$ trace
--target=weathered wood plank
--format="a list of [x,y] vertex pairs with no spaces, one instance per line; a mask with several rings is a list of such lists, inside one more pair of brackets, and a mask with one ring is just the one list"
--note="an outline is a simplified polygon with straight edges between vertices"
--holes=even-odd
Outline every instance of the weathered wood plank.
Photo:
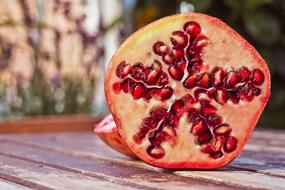
[[266,175],[257,173],[250,173],[246,171],[231,170],[227,170],[226,168],[222,171],[180,171],[174,172],[177,174],[183,176],[197,177],[202,178],[202,179],[211,181],[213,180],[217,182],[230,184],[233,185],[238,185],[242,184],[247,187],[249,188],[266,189],[285,189],[285,179]]
[[269,142],[278,142],[283,144],[284,146],[285,144],[285,135],[284,131],[280,130],[255,130],[253,133],[251,138],[250,139],[251,142],[254,143],[257,141],[261,140]]
[[32,145],[46,146],[46,147],[63,149],[72,150],[81,150],[85,152],[91,153],[95,153],[99,155],[108,156],[115,158],[125,158],[127,157],[115,151],[107,146],[95,133],[91,132],[75,132],[77,133],[70,132],[65,133],[60,133],[62,134],[54,133],[32,134],[12,134],[6,135],[8,134],[0,135],[0,141],[5,141],[7,140],[15,142],[24,143],[28,143]]
[[47,149],[44,149],[26,146],[22,144],[15,144],[8,142],[0,142],[0,154],[14,158],[22,159],[28,161],[37,163],[46,166],[68,171],[85,175],[92,177],[96,177],[100,176],[106,180],[110,180],[116,183],[121,184],[125,183],[135,185],[149,189],[189,189],[190,186],[193,189],[234,189],[247,188],[244,186],[240,187],[230,186],[226,184],[215,183],[215,181],[209,182],[200,180],[196,178],[179,176],[171,173],[172,172],[159,169],[150,170],[151,167],[145,164],[145,168],[141,167],[137,167],[137,165],[141,165],[144,163],[137,161],[132,162],[136,167],[132,165],[125,164],[125,160],[121,160],[121,162],[84,155],[78,155],[68,154]]
[[3,190],[29,190],[32,188],[28,188],[28,187],[17,184],[10,181],[7,181],[0,178],[0,189]]
[[[31,143],[26,146],[40,146],[40,147],[56,149],[58,151],[69,151],[70,153],[74,153],[84,155],[99,156],[108,157],[114,159],[125,159],[127,158],[117,153],[111,149],[106,147],[103,142],[93,134],[84,132],[82,133],[62,133],[61,135],[53,134],[46,134],[38,136],[25,135],[17,136],[18,143]],[[255,172],[274,176],[285,177],[285,151],[283,147],[273,146],[266,146],[254,144],[249,143],[245,148],[241,155],[231,163],[228,167],[231,169],[235,169]],[[13,140],[15,139],[15,136],[0,136],[0,139]],[[136,165],[137,163],[133,164]]]
[[[213,182],[223,183],[223,177],[222,174],[220,177],[220,172],[228,173],[234,171],[235,175],[230,176],[229,179],[233,185],[241,187],[247,187],[250,183],[252,188],[276,188],[275,184],[268,184],[266,183],[272,179],[272,181],[277,180],[279,183],[279,188],[283,188],[283,184],[285,183],[284,178],[276,178],[271,176],[265,175],[262,172],[266,174],[276,174],[273,172],[277,172],[276,176],[281,176],[285,173],[283,169],[279,167],[279,171],[273,171],[271,173],[270,168],[266,168],[258,174],[254,173],[259,171],[259,165],[255,165],[255,168],[251,168],[247,161],[253,162],[255,159],[247,160],[238,158],[235,162],[228,167],[221,170],[211,171],[211,177],[200,172],[196,171],[191,171],[191,176],[186,172],[187,176],[182,171],[175,174],[179,175],[191,177],[197,179],[201,179]],[[78,141],[73,140],[77,137],[72,134],[61,134],[55,138],[53,134],[47,135],[49,134],[44,135],[45,139],[42,135],[41,137],[36,145],[39,148],[45,148],[52,149],[55,151],[63,152],[71,154],[78,156],[90,156],[96,159],[104,159],[110,161],[114,163],[119,162],[119,164],[123,164],[134,167],[140,167],[149,169],[154,170],[159,170],[156,168],[154,168],[140,162],[135,161],[127,160],[112,159],[104,157],[104,152],[100,152],[96,151],[96,146],[98,146],[98,141],[97,143],[94,136],[87,133],[85,136],[83,132],[82,134],[78,135]],[[25,144],[28,146],[36,146],[32,144],[35,140],[34,138],[29,138],[26,136],[22,138],[22,143],[27,143],[27,141],[31,144]],[[245,184],[243,182],[241,178],[237,178],[238,175],[245,177],[248,179]],[[83,148],[86,146],[91,146],[92,144],[95,149],[91,150],[89,149],[87,150]],[[240,168],[248,171],[242,171],[236,170]],[[260,179],[264,183],[259,183]],[[226,185],[229,181],[225,181]],[[266,166],[266,162],[263,166]],[[254,172],[250,172],[251,169]],[[23,140],[26,139],[28,141]]]
[[0,155],[0,177],[14,182],[28,186],[31,188],[48,190],[49,189],[64,189],[68,190],[73,189],[93,189],[95,188],[104,190],[110,188],[123,188],[129,190],[138,189],[138,187],[132,187],[125,185],[123,186],[114,182],[109,182],[104,180],[86,176],[81,174],[70,172],[63,170],[36,163]]

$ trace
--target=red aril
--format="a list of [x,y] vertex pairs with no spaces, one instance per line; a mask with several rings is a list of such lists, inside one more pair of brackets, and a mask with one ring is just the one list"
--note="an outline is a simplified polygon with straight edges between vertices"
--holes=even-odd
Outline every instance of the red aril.
[[104,142],[115,150],[127,156],[133,157],[136,158],[136,155],[132,153],[132,152],[125,143],[121,137],[119,133],[115,123],[111,114],[109,114],[99,123],[94,126],[94,131]]
[[105,92],[108,104],[121,136],[133,153],[146,162],[152,165],[164,168],[216,168],[224,166],[238,156],[252,132],[270,96],[270,76],[266,63],[251,45],[228,26],[220,20],[206,15],[195,13],[188,13],[167,17],[150,24],[129,37],[117,51],[110,61],[105,77]]

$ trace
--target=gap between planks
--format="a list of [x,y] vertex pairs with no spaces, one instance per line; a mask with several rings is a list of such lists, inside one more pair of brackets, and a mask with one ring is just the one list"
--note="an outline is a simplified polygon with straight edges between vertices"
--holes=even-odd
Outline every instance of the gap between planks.
[[[21,146],[19,149],[25,151],[19,156],[9,153],[3,153],[3,147],[7,147],[6,151],[14,148],[7,143],[1,147],[1,154],[13,158],[21,159],[27,161],[45,165],[51,167],[67,171],[75,172],[92,177],[100,175],[105,178],[103,179],[110,180],[112,177],[112,181],[121,182],[133,183],[138,186],[142,187],[139,189],[179,189],[184,190],[189,189],[189,185],[193,189],[241,189],[230,185],[220,184],[219,183],[214,186],[213,183],[202,181],[195,179],[195,181],[188,177],[181,177],[173,174],[161,173],[140,168],[133,170],[133,167],[124,166],[120,166],[122,171],[118,171],[116,175],[111,176],[106,174],[99,173],[96,171],[89,172],[92,167],[96,166],[96,170],[101,169],[99,164],[104,167],[104,172],[110,172],[110,169],[114,169],[116,172],[115,164],[105,163],[108,161],[101,160],[101,163],[94,164],[97,160],[89,160],[82,158],[75,157],[75,159],[70,155],[66,155],[53,152],[59,155],[52,154],[46,150],[42,150],[32,149],[34,152],[34,154],[30,154],[28,148],[23,149]],[[55,156],[60,163],[51,163],[47,161],[50,155],[54,160]],[[80,159],[80,163],[70,163],[70,158],[72,161]],[[47,159],[44,161],[38,160],[41,158],[42,160]],[[76,164],[80,164],[79,168]],[[24,153],[27,154],[24,158]],[[16,152],[20,153],[18,150]],[[118,165],[117,169],[120,167]]]
[[[82,152],[75,151],[71,152],[66,152],[66,148],[65,150],[56,148],[58,149],[53,148],[45,147],[41,145],[37,145],[29,144],[29,143],[25,145],[28,146],[33,146],[36,148],[40,148],[50,149],[48,150],[63,152],[68,154],[72,154],[78,156],[90,156],[94,158],[107,159],[107,158],[101,156],[95,155],[92,153],[91,155],[87,153],[86,155],[86,153],[82,155]],[[119,160],[116,160],[112,159],[112,161],[118,162],[119,161],[120,164],[122,164],[126,163],[128,165],[132,164],[130,165],[137,167],[141,167],[149,169],[155,169],[151,167],[146,167],[146,165],[144,164],[138,164],[137,162],[133,163],[131,162],[133,161],[122,161],[125,163],[121,163],[123,162]],[[200,171],[199,175],[204,177],[201,178],[204,179],[210,180],[212,179],[207,179],[207,175],[204,174],[206,173],[201,173]],[[176,174],[184,176],[187,175],[185,174],[190,172],[188,172],[177,172]],[[249,174],[247,173],[242,171],[238,171],[244,176],[246,176]],[[196,174],[190,176],[191,178],[191,176],[197,179],[198,176],[197,175],[196,177],[197,171],[196,172],[195,170]],[[23,142],[16,142],[16,144],[19,143],[23,144]],[[218,171],[217,175],[219,175],[221,171]],[[237,167],[233,167],[235,168],[230,168],[233,169],[237,169]],[[231,176],[233,177],[237,176],[235,175]],[[215,175],[211,177],[214,177],[215,179]],[[261,178],[263,177],[264,179],[264,176],[261,176]],[[222,183],[222,181],[218,181],[220,182]],[[259,188],[261,187],[263,186],[259,186]],[[213,181],[216,182],[218,182],[217,181]],[[59,141],[58,143],[60,143]],[[191,173],[193,173],[192,171]],[[188,176],[189,177],[189,173]],[[217,180],[216,178],[215,180]],[[213,174],[213,171],[212,172]]]
[[2,174],[0,171],[0,189],[3,190],[30,190],[32,189],[26,186],[24,186],[18,183],[15,183],[5,179],[6,177],[3,176],[3,178],[1,178],[1,174]]
[[[116,184],[112,182],[105,181],[100,179],[96,179],[91,177],[76,173],[63,170],[38,163],[32,162],[26,160],[20,159],[13,157],[0,154],[1,165],[0,172],[0,177],[4,178],[7,180],[27,186],[34,189],[48,190],[53,189],[67,189],[65,190],[74,189],[80,189],[85,190],[92,189],[96,186],[96,189],[104,190],[108,187],[113,188],[123,188],[127,190],[131,190],[138,189],[139,186],[133,186]],[[139,188],[140,189],[147,189],[145,188]]]
[[[106,146],[96,137],[91,133],[79,133],[78,137],[84,136],[84,138],[80,138],[74,141],[76,134],[72,133],[68,133],[59,135],[53,134],[42,136],[37,139],[36,137],[30,138],[31,136],[27,135],[23,138],[16,141],[12,138],[2,137],[2,139],[9,140],[16,143],[26,144],[26,146],[34,146],[38,148],[44,148],[61,152],[71,150],[66,153],[73,153],[73,155],[75,150],[77,154],[86,155],[90,155],[98,158],[99,157],[106,159],[110,159],[115,160],[122,163],[122,159],[114,159],[114,157],[126,158],[127,157],[120,156],[114,152],[110,151],[106,151]],[[282,158],[280,152],[285,152],[282,147],[266,147],[266,153],[259,151],[265,149],[263,145],[248,144],[244,150],[250,150],[251,154],[247,151],[243,151],[240,157],[239,157],[227,167],[230,169],[235,169],[264,174],[274,176],[281,177],[285,177],[285,153],[283,156],[284,158]],[[269,163],[264,157],[268,159],[268,152],[270,150],[278,153],[278,157],[273,157],[278,160],[271,158]],[[93,147],[96,146],[97,153],[94,153]],[[273,172],[269,170],[270,167],[275,170]],[[278,170],[277,163],[281,169]],[[269,155],[274,156],[274,154],[269,154]],[[101,150],[102,146],[104,148]],[[108,156],[108,158],[105,157]]]

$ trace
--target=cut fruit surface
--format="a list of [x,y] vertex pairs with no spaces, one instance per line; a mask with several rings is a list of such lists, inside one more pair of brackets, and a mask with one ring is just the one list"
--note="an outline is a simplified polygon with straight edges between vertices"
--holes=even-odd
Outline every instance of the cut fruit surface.
[[129,37],[121,46],[112,58],[105,74],[105,93],[108,104],[121,136],[128,146],[139,158],[152,165],[164,168],[217,168],[226,165],[238,155],[244,146],[253,130],[270,96],[270,74],[265,62],[251,45],[223,22],[215,18],[200,13],[191,13],[171,16],[159,20],[146,26]]
[[99,123],[94,125],[94,132],[108,145],[115,150],[127,156],[133,157],[136,158],[137,156],[130,150],[121,137],[119,133],[115,123],[111,114],[109,114]]

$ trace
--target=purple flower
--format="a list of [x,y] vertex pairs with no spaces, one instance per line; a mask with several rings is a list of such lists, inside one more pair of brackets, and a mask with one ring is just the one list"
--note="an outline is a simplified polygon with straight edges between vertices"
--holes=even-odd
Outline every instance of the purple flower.
[[59,73],[55,73],[50,79],[52,83],[52,84],[57,85],[59,85],[62,81],[62,77]]

